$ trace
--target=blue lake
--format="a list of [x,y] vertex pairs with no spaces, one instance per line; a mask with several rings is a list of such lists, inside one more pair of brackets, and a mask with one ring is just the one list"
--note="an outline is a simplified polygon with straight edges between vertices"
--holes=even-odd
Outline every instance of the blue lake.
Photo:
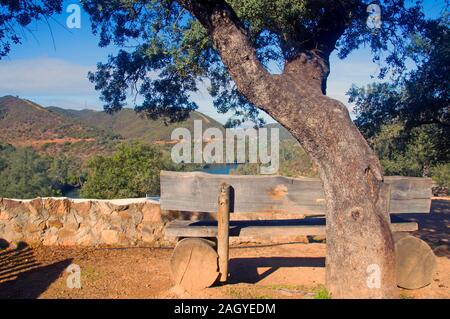
[[200,171],[212,174],[230,174],[231,170],[235,169],[240,165],[238,164],[214,164],[212,165],[208,165],[201,169],[200,170]]

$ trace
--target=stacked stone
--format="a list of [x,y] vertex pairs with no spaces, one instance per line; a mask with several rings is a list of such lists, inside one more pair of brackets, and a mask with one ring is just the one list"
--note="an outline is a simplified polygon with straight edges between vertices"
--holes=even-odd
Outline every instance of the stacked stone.
[[29,244],[58,245],[75,245],[90,246],[103,244],[124,246],[137,245],[146,245],[157,246],[164,243],[164,226],[171,218],[169,213],[163,214],[158,203],[153,201],[138,199],[134,202],[130,200],[125,204],[121,204],[117,201],[93,200],[73,200],[65,198],[38,198],[30,200],[16,200],[2,198],[0,202],[0,238],[12,243],[23,241]]

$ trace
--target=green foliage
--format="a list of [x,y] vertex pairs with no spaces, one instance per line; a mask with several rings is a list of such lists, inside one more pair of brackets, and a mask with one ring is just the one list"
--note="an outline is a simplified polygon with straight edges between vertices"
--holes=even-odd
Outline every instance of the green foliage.
[[[219,112],[224,113],[231,111],[232,116],[227,126],[238,125],[247,120],[251,120],[261,126],[262,121],[255,106],[238,91],[203,25],[178,1],[164,1],[82,0],[83,6],[90,15],[94,32],[100,35],[100,46],[113,45],[126,48],[105,62],[98,64],[96,73],[90,73],[89,78],[101,93],[105,110],[113,112],[122,108],[127,102],[126,89],[133,86],[143,98],[143,103],[134,107],[153,118],[161,116],[175,121],[186,118],[187,113],[198,107],[189,97],[190,93],[196,91],[199,81],[208,78],[211,84],[209,91]],[[407,55],[413,54],[408,49],[407,34],[423,32],[424,16],[420,0],[405,6],[403,1],[379,1],[383,15],[383,27],[376,31],[367,27],[367,6],[373,1],[359,0],[330,1],[326,0],[234,0],[201,3],[206,7],[230,6],[239,20],[238,25],[245,29],[261,63],[267,67],[273,62],[282,68],[285,62],[293,59],[300,53],[323,55],[326,60],[336,47],[341,59],[360,46],[367,46],[373,51],[374,60],[380,61],[383,56],[386,64],[402,72]],[[139,43],[132,52],[127,46],[131,41]],[[149,71],[158,74],[148,78]],[[382,67],[381,77],[387,72]],[[205,13],[215,10],[204,8]]]
[[403,125],[396,124],[382,126],[379,133],[373,137],[369,139],[369,142],[378,155],[386,175],[423,176],[429,176],[431,168],[436,165],[450,161],[450,154],[447,145],[442,140],[442,128],[435,125],[426,125],[409,130],[405,130]]
[[29,198],[51,196],[60,196],[63,190],[69,187],[75,187],[81,184],[83,180],[83,171],[80,163],[65,157],[52,157],[41,155],[31,148],[15,148],[9,144],[3,145],[0,144],[0,197],[21,198]]
[[55,157],[51,162],[47,172],[48,177],[52,180],[52,183],[60,188],[62,188],[67,185],[75,186],[79,186],[83,181],[85,177],[83,169],[80,163],[65,157]]
[[328,291],[324,286],[320,286],[316,291],[314,297],[314,299],[331,299],[332,297],[330,293]]
[[382,127],[380,133],[368,141],[377,153],[385,170],[385,175],[428,176],[430,166],[446,160],[445,155],[446,150],[441,148],[439,141],[436,136],[436,128],[432,126],[426,126],[419,128],[412,129],[411,131],[405,131],[403,126],[398,124],[387,125]]
[[[287,139],[280,142],[280,166],[277,175],[296,177],[304,176],[309,177],[318,177],[318,173],[310,158],[298,142],[292,139]],[[258,175],[259,171],[260,163],[256,164],[249,163],[239,166],[230,172],[231,174],[242,175]]]
[[102,199],[144,197],[147,194],[155,195],[159,193],[159,178],[160,170],[175,170],[180,169],[172,163],[169,156],[160,149],[154,146],[133,142],[119,145],[115,153],[111,156],[97,156],[91,159],[88,164],[88,173],[87,180],[83,185],[81,191],[81,196],[88,198],[98,198]]
[[[150,118],[164,117],[169,122],[186,119],[189,113],[198,107],[189,96],[198,89],[198,83],[207,78],[210,84],[209,91],[219,112],[224,113],[230,111],[233,115],[227,125],[234,126],[250,119],[259,125],[263,124],[257,108],[238,91],[203,25],[193,16],[185,2],[164,0],[158,1],[112,0],[81,0],[83,7],[90,16],[94,33],[100,36],[99,46],[111,45],[124,48],[105,62],[98,64],[96,73],[89,73],[89,78],[100,92],[106,112],[114,112],[126,105],[128,88],[132,88],[143,97],[141,105],[135,105],[135,109],[143,112]],[[268,68],[275,63],[281,67],[301,54],[320,56],[327,62],[332,51],[336,50],[339,57],[344,58],[352,51],[362,46],[370,48],[375,62],[385,62],[380,72],[380,78],[387,73],[387,66],[392,67],[398,75],[404,71],[406,58],[421,55],[420,50],[410,50],[411,44],[416,43],[417,48],[426,48],[427,42],[417,40],[427,36],[425,26],[428,22],[423,15],[422,0],[411,2],[384,0],[377,1],[382,11],[382,28],[373,30],[367,27],[368,7],[372,0],[229,0],[231,1],[198,2],[204,7],[202,16],[225,7],[236,14],[231,15],[239,27],[245,29],[261,63]],[[12,1],[0,2],[0,57],[8,53],[11,43],[21,43],[16,29],[26,28],[34,20],[47,20],[52,14],[61,12],[62,0],[33,1],[31,5],[26,1]],[[138,44],[131,48],[130,43]]]
[[450,124],[449,111],[450,97],[449,93],[450,79],[448,75],[450,71],[450,30],[448,26],[448,16],[444,14],[435,21],[426,22],[423,35],[411,34],[411,44],[407,50],[414,53],[418,67],[407,74],[397,82],[389,83],[375,83],[362,88],[353,87],[349,92],[351,102],[355,102],[355,110],[357,117],[355,122],[379,156],[386,175],[427,176],[433,176],[442,185],[448,185],[448,177],[446,168],[450,160]]
[[392,83],[374,83],[363,88],[353,87],[349,90],[350,102],[355,102],[355,111],[357,117],[355,122],[366,137],[371,137],[378,133],[383,125],[398,123],[404,124],[406,129],[428,124],[435,124],[442,127],[447,127],[447,131],[442,136],[449,144],[450,111],[449,113],[450,95],[449,89],[450,85],[450,31],[448,24],[443,24],[444,17],[428,23],[423,36],[411,35],[412,43],[408,50],[414,53],[418,67],[405,75],[400,81]]
[[[29,25],[35,20],[39,20],[41,19],[46,21],[54,14],[62,12],[62,0],[40,1],[24,1],[15,0],[11,1],[0,1],[0,59],[8,54],[11,48],[11,45],[21,43],[21,37],[26,37],[24,32],[25,30],[29,31]],[[20,28],[21,32],[16,31]]]
[[60,191],[53,186],[53,182],[47,173],[51,165],[51,159],[39,156],[35,151],[30,148],[15,149],[9,146],[0,146],[0,197],[19,198],[33,198],[37,196],[51,196],[60,195]]
[[440,186],[443,187],[450,188],[450,163],[446,163],[444,164],[439,164],[431,168],[431,176],[434,181]]

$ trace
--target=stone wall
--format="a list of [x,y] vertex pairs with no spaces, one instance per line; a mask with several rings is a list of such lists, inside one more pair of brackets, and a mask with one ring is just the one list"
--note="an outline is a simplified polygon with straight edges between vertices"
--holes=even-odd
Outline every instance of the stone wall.
[[[115,246],[149,246],[153,247],[170,246],[176,243],[176,238],[166,238],[164,232],[165,226],[174,219],[193,220],[215,219],[215,214],[172,211],[165,211],[160,209],[159,202],[143,198],[137,199],[101,200],[54,198],[39,198],[27,200],[0,198],[0,243],[5,242],[12,243],[25,242],[32,245],[36,244],[67,246],[79,245],[84,246],[110,245]],[[288,219],[304,217],[298,214],[234,213],[230,215],[230,220],[241,220]],[[307,237],[301,236],[301,238],[285,238],[233,237],[229,239],[232,244],[252,242],[264,243],[266,242],[305,241]]]
[[30,200],[19,200],[2,198],[0,202],[0,239],[13,243],[23,241],[29,244],[58,245],[117,245],[121,246],[140,245],[147,245],[156,246],[164,244],[165,240],[163,232],[165,224],[172,219],[177,217],[175,213],[162,213],[158,202],[144,199],[120,200],[79,200],[63,198],[38,198]]

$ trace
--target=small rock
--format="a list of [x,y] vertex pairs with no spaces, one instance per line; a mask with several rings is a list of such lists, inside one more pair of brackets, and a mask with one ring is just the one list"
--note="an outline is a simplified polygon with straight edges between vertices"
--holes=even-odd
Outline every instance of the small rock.
[[161,214],[161,210],[159,205],[149,204],[151,203],[145,203],[142,208],[143,220],[145,222],[154,222],[158,223],[162,222]]
[[48,222],[48,226],[50,227],[54,227],[58,229],[62,228],[63,226],[62,222],[58,220],[49,220]]
[[101,238],[104,244],[106,244],[110,245],[118,243],[119,239],[119,235],[117,231],[115,230],[103,230],[101,234]]
[[10,216],[6,211],[0,211],[0,220],[9,220]]

